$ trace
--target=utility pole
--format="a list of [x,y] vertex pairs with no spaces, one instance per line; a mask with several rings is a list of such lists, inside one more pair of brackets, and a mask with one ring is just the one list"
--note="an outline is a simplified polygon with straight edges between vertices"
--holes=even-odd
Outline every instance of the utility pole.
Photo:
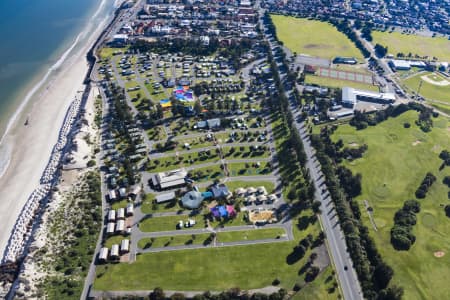
[[420,90],[422,86],[423,82],[422,78],[419,83],[419,85],[417,91],[417,97],[419,97]]

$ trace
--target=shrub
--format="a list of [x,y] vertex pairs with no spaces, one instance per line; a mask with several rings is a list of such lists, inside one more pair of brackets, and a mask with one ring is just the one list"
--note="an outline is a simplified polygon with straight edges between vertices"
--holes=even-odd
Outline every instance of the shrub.
[[406,122],[403,124],[404,128],[410,128],[411,126],[412,125],[408,122]]
[[445,208],[445,210],[446,216],[450,218],[450,205],[446,205]]

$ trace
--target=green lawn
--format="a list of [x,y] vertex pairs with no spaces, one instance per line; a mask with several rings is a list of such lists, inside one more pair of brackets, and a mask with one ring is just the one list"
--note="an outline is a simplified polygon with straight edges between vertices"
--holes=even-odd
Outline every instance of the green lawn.
[[251,187],[255,187],[264,186],[269,194],[270,193],[275,190],[275,185],[273,182],[267,181],[229,181],[225,183],[227,184],[226,185],[231,192],[234,192],[236,189],[240,187],[244,188]]
[[270,228],[268,229],[261,229],[251,230],[239,231],[225,232],[221,232],[217,234],[217,241],[222,243],[229,242],[249,240],[257,240],[275,238],[284,234],[286,234],[284,230],[280,228]]
[[153,141],[161,141],[166,139],[167,137],[167,136],[163,128],[163,126],[155,126],[147,130],[147,134],[149,139]]
[[332,273],[332,267],[328,266],[313,282],[309,283],[301,289],[301,291],[297,293],[290,299],[292,300],[307,300],[314,299],[327,300],[331,300],[338,299],[339,290],[335,285],[336,281]]
[[128,50],[126,49],[128,48],[118,48],[102,47],[100,51],[100,55],[101,59],[108,59],[112,57],[114,52],[119,52],[119,51],[123,53]]
[[446,105],[438,103],[431,103],[432,106],[441,111],[445,113],[450,115],[450,105]]
[[261,161],[259,167],[254,166],[255,162],[243,163],[228,163],[228,170],[230,174],[230,176],[245,176],[266,175],[270,175],[271,173],[271,169],[267,167],[267,162],[266,162]]
[[234,218],[218,220],[213,220],[215,221],[210,222],[210,226],[214,228],[229,226],[235,226],[250,225],[250,223],[246,223],[248,222],[244,220],[244,214],[242,213],[238,213]]
[[294,229],[297,240],[290,242],[286,242],[266,244],[186,250],[142,254],[137,256],[137,260],[131,264],[112,264],[105,266],[98,266],[96,280],[94,286],[94,290],[150,290],[158,286],[168,290],[210,290],[219,291],[238,286],[243,289],[249,289],[269,286],[275,278],[279,278],[281,282],[280,286],[291,289],[296,282],[300,281],[303,277],[298,274],[299,269],[305,264],[310,254],[309,250],[302,259],[294,260],[287,259],[294,246],[298,244],[299,240],[310,233],[317,237],[319,230],[318,222],[303,231]]
[[179,211],[184,209],[180,206],[179,207],[178,201],[174,202],[168,202],[159,204],[153,203],[155,196],[152,194],[147,194],[145,199],[142,203],[140,208],[141,208],[142,213],[147,214],[163,212],[166,212]]
[[[382,256],[395,272],[393,282],[405,288],[405,299],[443,299],[448,297],[450,290],[447,279],[450,275],[450,238],[448,234],[450,230],[450,219],[445,216],[443,205],[449,204],[448,195],[449,188],[442,184],[443,177],[450,174],[450,168],[438,170],[442,162],[438,157],[441,150],[450,148],[448,122],[445,118],[433,119],[435,125],[430,133],[424,133],[413,123],[417,118],[417,112],[409,111],[395,118],[390,119],[376,126],[359,131],[348,125],[340,126],[333,135],[334,140],[341,138],[347,146],[349,143],[368,144],[368,150],[361,159],[346,164],[353,172],[362,174],[362,193],[357,199],[360,204],[363,221],[368,226]],[[412,230],[417,239],[409,251],[395,251],[390,242],[390,230],[393,225],[394,214],[403,204],[405,200],[414,198],[414,193],[425,175],[429,170],[438,178],[429,191],[426,198],[421,200],[422,210],[417,216],[417,223]],[[363,204],[363,200],[368,200],[370,205],[374,209],[373,213],[378,232],[373,231]],[[442,258],[435,258],[433,253],[440,250],[447,254]],[[404,122],[410,122],[411,128],[407,129],[403,127]]]
[[215,162],[219,161],[219,157],[214,150],[210,150],[211,155],[209,156],[205,153],[200,155],[198,152],[186,154],[181,154],[177,157],[178,156],[172,156],[166,157],[150,160],[150,164],[147,170],[150,172],[160,172],[170,170],[177,169],[194,165],[199,164],[203,164],[211,162]]
[[269,157],[269,150],[267,149],[263,151],[259,149],[256,151],[252,151],[249,146],[242,147],[245,150],[241,151],[240,149],[241,147],[238,147],[234,146],[234,152],[230,153],[231,148],[233,147],[222,147],[223,150],[224,158],[229,160],[236,159],[244,159],[249,158],[247,159],[258,158],[265,158]]
[[426,99],[442,101],[450,103],[450,85],[444,86],[438,86],[427,82],[422,80],[421,76],[425,76],[433,73],[425,72],[409,78],[403,81],[404,85],[406,85],[412,92],[417,92],[420,82],[422,81],[422,85],[419,94],[426,98]]
[[154,88],[152,80],[150,83],[146,84],[145,85],[150,94],[151,98],[155,104],[158,104],[160,100],[166,99],[168,98],[164,92],[163,86],[157,89]]
[[127,239],[128,238],[122,235],[116,235],[118,236],[114,236],[107,238],[103,244],[104,247],[111,248],[113,244],[120,244],[123,239]]
[[358,89],[374,91],[378,92],[379,90],[378,86],[358,82],[343,80],[335,79],[331,78],[312,75],[306,75],[305,79],[305,83],[310,84],[316,84],[322,86],[337,88],[348,87],[352,87],[356,89]]
[[141,208],[142,213],[147,214],[163,212],[166,212],[179,211],[184,209],[180,206],[179,207],[178,201],[174,202],[168,202],[159,204],[153,203],[155,198],[155,194],[147,194],[146,193],[144,201],[143,199],[140,209]]
[[[186,143],[189,144],[189,148],[192,150],[202,148],[210,147],[214,146],[213,142],[209,141],[202,137],[197,138],[180,139],[175,141],[179,142],[174,150],[166,151],[167,152],[174,152],[179,151],[186,150],[185,146],[184,146]],[[210,149],[212,150],[210,151],[215,153],[216,149]],[[178,129],[171,128],[173,129],[170,130],[173,130],[178,131]],[[186,128],[188,127],[183,127]]]
[[129,202],[125,199],[123,200],[114,202],[111,206],[111,208],[115,210],[121,208],[126,208],[126,207]]
[[415,35],[409,35],[398,32],[393,32],[391,33],[387,32],[373,31],[372,34],[374,44],[378,43],[388,47],[388,52],[396,56],[400,51],[406,55],[411,52],[413,55],[428,56],[431,58],[435,56],[441,61],[450,61],[450,40],[444,37],[427,37]]
[[153,238],[155,239],[149,238],[145,238],[141,239],[138,243],[138,247],[142,249],[153,248],[160,248],[170,246],[176,246],[196,244],[202,244],[211,234],[198,234],[193,236],[191,235],[181,235]]
[[224,173],[222,169],[221,168],[221,164],[212,165],[212,166],[196,168],[192,170],[188,171],[194,176],[194,178],[197,182],[200,181],[205,181],[219,179],[223,177],[224,177]]
[[[125,89],[131,99],[136,98],[138,98],[138,101],[135,101],[133,105],[138,106],[140,102],[139,100],[140,100],[145,96],[145,92],[142,89],[142,88],[138,82],[134,80],[129,81],[125,82]],[[133,91],[129,90],[134,88],[136,87],[140,87],[140,89],[138,90]]]
[[[197,224],[193,228],[199,229],[204,228],[204,221],[201,215],[190,217],[192,216],[179,215],[181,216],[150,217],[145,219],[138,224],[139,229],[143,232],[149,232],[168,231],[177,230],[176,226],[180,220],[184,222],[191,219],[195,220]],[[182,230],[184,229],[179,229]]]
[[337,56],[343,56],[354,57],[360,62],[364,60],[363,55],[346,36],[329,23],[313,20],[309,20],[305,18],[297,18],[278,15],[272,15],[273,22],[276,27],[277,35],[280,41],[292,51],[298,54],[304,54],[331,59]]

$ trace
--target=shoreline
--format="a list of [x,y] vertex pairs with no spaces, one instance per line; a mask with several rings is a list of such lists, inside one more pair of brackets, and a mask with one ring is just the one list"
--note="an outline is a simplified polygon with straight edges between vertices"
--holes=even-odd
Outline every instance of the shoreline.
[[[82,29],[78,36],[84,35],[90,37],[81,45],[75,45],[64,52],[66,61],[60,63],[65,65],[58,70],[56,76],[38,96],[37,100],[29,104],[30,122],[28,126],[21,126],[15,123],[16,128],[4,136],[1,141],[10,144],[12,155],[4,174],[0,179],[0,189],[6,197],[0,203],[0,209],[4,223],[0,231],[0,249],[3,254],[2,262],[13,261],[21,258],[9,253],[18,252],[25,244],[15,245],[11,249],[11,245],[16,244],[15,236],[30,237],[24,231],[30,231],[30,223],[20,224],[21,218],[25,213],[36,212],[37,208],[43,204],[42,198],[45,198],[54,182],[52,174],[57,172],[62,156],[60,147],[64,148],[67,135],[70,139],[71,125],[75,124],[77,113],[70,115],[71,108],[75,102],[80,102],[80,91],[88,91],[90,86],[85,84],[86,75],[90,69],[89,65],[94,62],[86,62],[86,55],[98,42],[98,38],[105,29],[108,21],[113,17],[110,13],[118,10],[114,7],[114,10],[106,12],[99,26],[92,28],[92,24]],[[102,1],[93,16],[98,16],[106,1]],[[73,54],[69,53],[76,46],[81,47]],[[76,103],[74,110],[79,111],[80,103]],[[36,201],[30,201],[37,196],[42,199]],[[16,118],[22,113],[18,111]],[[21,105],[26,108],[26,103]],[[22,227],[19,231],[18,224]],[[69,121],[69,126],[65,123]],[[59,154],[54,152],[59,150]],[[31,221],[35,216],[31,216]]]

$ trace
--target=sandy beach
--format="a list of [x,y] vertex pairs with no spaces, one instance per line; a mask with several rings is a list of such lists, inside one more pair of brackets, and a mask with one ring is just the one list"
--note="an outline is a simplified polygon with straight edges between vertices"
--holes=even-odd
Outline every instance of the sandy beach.
[[39,186],[39,181],[49,159],[55,144],[66,113],[71,103],[76,97],[80,98],[81,93],[77,92],[84,89],[83,83],[88,67],[85,55],[102,28],[98,27],[91,37],[88,43],[74,55],[68,58],[54,80],[44,88],[44,90],[29,110],[29,122],[26,127],[24,124],[26,117],[19,118],[15,127],[7,137],[5,142],[11,147],[11,159],[8,167],[0,179],[0,191],[3,196],[0,202],[0,218],[3,222],[0,228],[0,251],[4,251],[13,227],[20,212],[33,190]]

